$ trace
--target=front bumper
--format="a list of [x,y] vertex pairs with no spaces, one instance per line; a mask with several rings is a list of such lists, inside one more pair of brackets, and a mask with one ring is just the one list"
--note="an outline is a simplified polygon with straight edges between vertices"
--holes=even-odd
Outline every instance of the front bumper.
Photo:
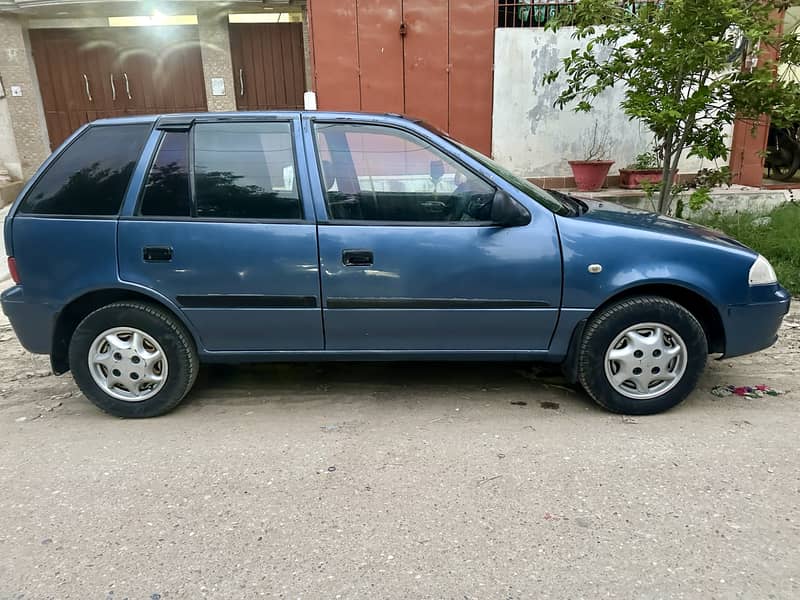
[[777,333],[784,316],[788,313],[791,300],[789,292],[779,285],[758,291],[759,301],[744,305],[734,305],[728,306],[726,312],[723,316],[726,340],[724,357],[728,358],[752,353],[773,345],[777,339]]
[[42,354],[50,354],[53,336],[53,329],[55,321],[55,312],[50,305],[27,301],[22,286],[14,286],[4,291],[0,297],[3,311],[9,319],[14,331],[23,347],[31,353]]

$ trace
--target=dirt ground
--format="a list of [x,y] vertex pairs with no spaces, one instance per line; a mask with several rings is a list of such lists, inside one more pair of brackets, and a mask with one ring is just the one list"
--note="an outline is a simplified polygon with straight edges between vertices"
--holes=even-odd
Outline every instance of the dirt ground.
[[[193,392],[173,414],[157,419],[129,422],[104,415],[82,398],[69,376],[50,376],[47,359],[23,352],[6,321],[0,319],[0,599],[339,598],[800,598],[800,312],[796,304],[775,347],[753,356],[710,364],[698,390],[681,406],[661,416],[630,418],[606,413],[546,371],[527,364],[319,364],[204,368]],[[712,396],[714,385],[768,384],[787,393],[759,399]]]

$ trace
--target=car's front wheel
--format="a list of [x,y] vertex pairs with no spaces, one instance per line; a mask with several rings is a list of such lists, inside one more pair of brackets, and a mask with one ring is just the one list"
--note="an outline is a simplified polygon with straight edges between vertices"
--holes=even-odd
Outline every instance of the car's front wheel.
[[669,409],[684,400],[695,387],[705,367],[708,354],[707,340],[702,326],[690,312],[674,301],[659,296],[642,296],[630,298],[609,306],[593,317],[587,325],[580,347],[578,370],[580,383],[597,403],[614,412],[634,415],[653,414]]
[[187,331],[175,317],[158,306],[142,302],[131,301],[113,303],[96,310],[83,319],[74,332],[69,347],[70,368],[78,386],[87,398],[104,411],[116,416],[131,418],[154,417],[168,412],[180,402],[194,383],[198,372],[198,360],[194,346]]

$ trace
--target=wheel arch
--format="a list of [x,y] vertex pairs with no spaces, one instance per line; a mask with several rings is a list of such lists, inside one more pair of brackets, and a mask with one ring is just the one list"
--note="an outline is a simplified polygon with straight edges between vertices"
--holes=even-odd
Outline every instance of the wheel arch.
[[617,292],[608,298],[591,313],[590,319],[610,305],[629,298],[637,296],[651,295],[664,297],[677,303],[690,312],[700,323],[706,335],[710,354],[723,353],[725,348],[725,331],[722,317],[714,303],[701,293],[686,286],[675,283],[643,283],[633,285]]
[[69,346],[72,336],[79,323],[91,312],[109,304],[120,301],[141,301],[156,305],[167,311],[178,319],[189,332],[193,342],[199,347],[197,335],[192,326],[181,311],[167,300],[146,290],[135,289],[123,287],[97,289],[86,291],[75,297],[65,304],[57,314],[53,332],[50,357],[52,370],[56,374],[61,374],[69,371],[69,362],[68,358]]
[[656,282],[658,283],[638,283],[617,291],[606,299],[592,311],[590,315],[577,324],[571,337],[566,357],[561,367],[566,378],[573,383],[578,382],[577,365],[578,349],[587,323],[595,316],[613,304],[632,297],[649,295],[660,296],[674,301],[690,312],[700,323],[706,336],[709,354],[724,353],[726,341],[724,325],[720,314],[713,302],[702,294],[685,286],[674,283]]

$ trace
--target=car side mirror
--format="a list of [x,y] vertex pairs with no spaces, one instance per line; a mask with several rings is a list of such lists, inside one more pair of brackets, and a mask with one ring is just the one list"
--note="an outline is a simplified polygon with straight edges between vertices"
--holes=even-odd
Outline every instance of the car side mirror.
[[491,219],[494,224],[504,227],[508,227],[523,226],[529,224],[531,220],[531,216],[528,210],[509,196],[508,194],[501,190],[497,190],[492,201],[491,214]]

